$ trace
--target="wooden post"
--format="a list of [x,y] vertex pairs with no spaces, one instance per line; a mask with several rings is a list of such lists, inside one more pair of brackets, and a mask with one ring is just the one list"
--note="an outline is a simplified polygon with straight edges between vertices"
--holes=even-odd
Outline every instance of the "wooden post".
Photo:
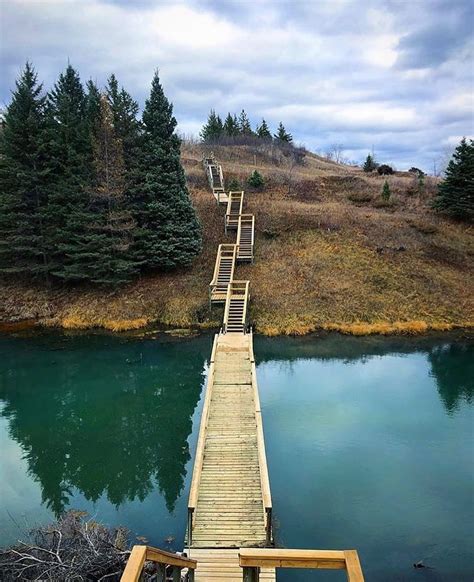
[[187,528],[188,546],[192,546],[192,539],[193,519],[193,509],[189,508],[188,509],[188,521]]
[[266,542],[267,546],[271,546],[272,544],[272,508],[266,508]]
[[243,570],[243,582],[259,582],[259,568],[257,567],[244,567]]
[[172,571],[172,582],[181,582],[181,567],[177,566],[173,566]]

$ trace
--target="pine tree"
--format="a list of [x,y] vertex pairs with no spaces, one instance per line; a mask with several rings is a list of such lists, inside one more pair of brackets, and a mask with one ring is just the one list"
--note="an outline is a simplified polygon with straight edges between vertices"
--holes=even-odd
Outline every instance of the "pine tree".
[[251,187],[255,189],[262,189],[265,183],[263,176],[256,170],[254,170],[254,171],[249,177],[247,180],[247,184]]
[[204,142],[211,143],[216,141],[222,136],[223,132],[223,126],[222,121],[219,115],[216,115],[215,111],[211,110],[206,124],[203,127],[200,133],[200,137]]
[[37,75],[30,63],[27,62],[13,93],[11,102],[6,111],[0,138],[0,179],[2,186],[0,190],[0,272],[23,274],[35,276],[47,276],[49,269],[49,261],[44,223],[47,194],[45,183],[44,162],[42,148],[43,136],[45,128],[45,99],[42,95],[42,85],[38,84]]
[[272,139],[272,136],[268,126],[265,120],[266,119],[262,119],[262,123],[256,128],[256,132],[258,136],[259,137],[266,140],[268,139]]
[[389,184],[387,180],[385,180],[382,191],[382,193],[381,195],[383,200],[388,201],[390,201],[389,200],[391,196],[391,192]]
[[94,283],[114,286],[118,286],[131,280],[136,271],[136,267],[133,262],[129,252],[131,247],[134,227],[134,222],[130,212],[126,209],[125,190],[125,168],[122,143],[116,136],[113,121],[113,114],[107,98],[104,94],[100,99],[100,116],[94,131],[93,146],[93,153],[95,180],[91,201],[95,219],[89,226],[95,246],[91,251],[90,280]]
[[369,173],[376,170],[378,166],[375,161],[371,154],[368,154],[363,166],[363,168],[364,172]]
[[283,122],[280,122],[278,127],[277,132],[274,136],[275,138],[281,142],[292,143],[293,139],[292,135],[291,134],[287,132],[282,123]]
[[223,129],[224,134],[229,137],[233,137],[239,134],[239,130],[238,123],[235,116],[231,115],[231,113],[228,113],[224,122]]
[[90,251],[95,245],[89,226],[95,219],[89,203],[92,180],[92,153],[89,122],[87,114],[87,99],[78,74],[69,64],[66,71],[61,74],[53,89],[48,96],[47,113],[48,126],[46,143],[49,198],[47,210],[47,230],[52,274],[66,281],[88,280],[91,261]]
[[141,124],[138,118],[139,107],[137,102],[131,96],[123,87],[119,90],[118,81],[113,73],[108,79],[107,92],[107,96],[113,115],[113,122],[115,135],[122,143],[125,166],[128,171],[133,165],[136,151],[139,146],[140,135],[141,131]]
[[254,133],[251,128],[250,122],[245,110],[242,109],[241,113],[240,113],[238,121],[239,133],[240,135],[249,136],[254,135]]
[[99,90],[95,83],[91,80],[89,80],[86,85],[87,90],[86,99],[86,113],[87,121],[89,126],[90,138],[93,139],[95,130],[100,123],[101,111],[101,95]]
[[457,147],[448,165],[445,175],[445,180],[438,186],[438,193],[432,205],[438,210],[459,219],[471,221],[474,219],[474,141],[463,138]]
[[145,268],[154,268],[167,269],[190,264],[193,259],[201,250],[201,230],[188,194],[184,172],[180,160],[180,139],[175,135],[176,120],[172,113],[172,106],[164,94],[157,71],[153,78],[150,96],[146,102],[143,114],[143,138],[133,185],[131,192],[134,215],[139,228],[139,236],[134,247],[136,259],[140,261]]

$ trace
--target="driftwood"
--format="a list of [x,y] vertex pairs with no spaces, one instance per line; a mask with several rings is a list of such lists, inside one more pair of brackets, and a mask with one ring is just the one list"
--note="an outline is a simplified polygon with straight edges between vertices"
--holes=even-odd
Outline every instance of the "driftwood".
[[38,527],[31,531],[27,539],[9,548],[0,550],[0,579],[5,582],[15,580],[66,581],[93,581],[114,582],[119,580],[130,553],[128,538],[128,531],[123,528],[110,529],[88,517],[84,512],[70,511],[62,516],[57,522],[43,527]]

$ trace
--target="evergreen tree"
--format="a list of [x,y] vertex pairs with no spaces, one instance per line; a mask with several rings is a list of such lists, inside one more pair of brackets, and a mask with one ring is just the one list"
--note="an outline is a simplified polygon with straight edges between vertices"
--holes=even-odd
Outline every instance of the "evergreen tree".
[[438,193],[433,204],[436,209],[456,218],[471,221],[474,219],[474,141],[463,138],[457,147],[447,167],[445,180],[438,186]]
[[213,142],[217,140],[222,136],[223,132],[223,126],[222,121],[219,115],[216,115],[215,111],[211,110],[206,124],[203,127],[200,133],[201,139],[205,142]]
[[268,139],[272,139],[272,136],[268,126],[265,120],[266,119],[262,119],[262,123],[256,128],[256,132],[258,136],[259,137],[266,140]]
[[391,192],[389,184],[387,180],[385,180],[382,191],[382,199],[388,202],[391,196]]
[[265,182],[263,176],[256,170],[254,170],[254,171],[247,180],[247,184],[251,187],[255,189],[259,189],[263,188]]
[[277,132],[274,136],[275,138],[281,142],[292,143],[293,139],[292,135],[286,131],[285,127],[283,126],[282,122],[280,122],[278,127]]
[[101,109],[101,95],[99,90],[95,83],[91,80],[89,80],[86,85],[87,89],[86,100],[86,113],[90,134],[90,138],[93,139],[95,130],[100,125]]
[[119,90],[118,81],[113,73],[108,79],[107,92],[107,96],[113,116],[114,131],[116,136],[122,143],[125,166],[128,171],[133,166],[136,151],[139,145],[141,126],[138,116],[139,108],[138,104],[123,87]]
[[95,176],[95,182],[91,200],[95,218],[89,226],[95,246],[91,251],[91,262],[89,277],[92,282],[107,285],[118,286],[129,281],[137,271],[129,252],[131,247],[134,225],[131,213],[127,210],[125,198],[125,168],[122,143],[116,136],[113,123],[113,114],[107,98],[104,94],[100,100],[100,116],[94,132],[93,147],[93,156]]
[[192,260],[201,250],[201,230],[187,191],[184,172],[180,159],[180,139],[175,135],[176,120],[172,113],[172,106],[164,94],[157,71],[153,78],[150,96],[146,102],[143,114],[143,138],[131,191],[134,214],[139,228],[138,238],[134,248],[136,258],[147,268],[156,268],[167,269],[190,264]]
[[236,117],[228,113],[224,122],[223,131],[226,136],[231,137],[238,135],[239,129],[238,123]]
[[87,98],[77,73],[69,64],[66,71],[61,74],[53,89],[48,96],[47,113],[48,124],[46,141],[49,200],[47,211],[47,230],[52,273],[65,281],[88,280],[91,261],[90,250],[96,246],[89,226],[95,219],[89,203],[92,175],[92,152],[87,111]]
[[248,136],[254,135],[254,132],[252,131],[249,119],[243,108],[239,116],[238,122],[239,132],[241,135]]
[[363,166],[363,168],[364,172],[369,173],[376,170],[378,166],[371,154],[368,154]]
[[45,119],[44,113],[45,99],[42,95],[42,85],[38,84],[36,73],[31,65],[27,62],[13,93],[12,100],[6,111],[0,138],[0,180],[2,185],[0,189],[0,272],[24,274],[35,276],[48,275],[49,263],[44,222],[47,199],[42,148]]

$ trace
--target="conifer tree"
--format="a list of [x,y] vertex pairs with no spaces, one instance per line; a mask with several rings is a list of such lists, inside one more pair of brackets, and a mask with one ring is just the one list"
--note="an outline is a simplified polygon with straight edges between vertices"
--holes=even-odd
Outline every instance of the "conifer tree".
[[47,202],[47,190],[45,186],[45,172],[42,146],[45,120],[44,116],[45,98],[42,94],[42,85],[38,84],[37,75],[30,63],[27,62],[24,69],[16,83],[11,102],[7,108],[0,137],[0,180],[2,185],[0,189],[0,272],[23,274],[35,276],[47,276],[49,269],[49,263],[44,222]]
[[86,115],[90,133],[90,138],[93,139],[95,129],[100,125],[101,109],[101,95],[99,90],[95,83],[91,80],[89,80],[86,85],[87,90],[86,97]]
[[271,140],[272,136],[268,126],[264,118],[259,126],[257,126],[256,131],[257,135],[261,138],[267,140]]
[[223,131],[226,136],[231,137],[238,135],[239,131],[238,123],[235,116],[234,116],[229,112],[226,117],[223,127]]
[[242,109],[241,113],[240,113],[238,121],[239,133],[242,135],[247,136],[254,135],[253,131],[252,131],[249,119],[244,109]]
[[134,225],[132,217],[126,206],[125,194],[125,168],[122,143],[116,136],[113,121],[113,114],[107,98],[104,94],[100,99],[100,113],[93,140],[94,185],[91,201],[95,219],[89,226],[95,246],[91,251],[90,280],[94,283],[117,286],[128,282],[137,271],[130,255]]
[[464,220],[473,221],[474,217],[474,141],[463,138],[457,147],[448,165],[445,175],[445,180],[438,186],[438,193],[433,204],[436,209],[456,218]]
[[134,247],[136,260],[141,262],[144,268],[154,268],[167,269],[190,264],[192,260],[201,250],[201,230],[187,190],[184,172],[180,160],[180,141],[175,132],[177,122],[172,113],[172,106],[165,95],[157,71],[153,78],[150,96],[146,102],[143,114],[143,138],[131,192],[134,215],[139,228],[138,238]]
[[215,110],[211,110],[206,123],[203,127],[200,133],[200,136],[203,141],[208,143],[213,142],[217,140],[222,136],[224,128],[220,116],[215,113]]
[[113,116],[114,131],[116,136],[122,143],[124,159],[126,169],[132,169],[136,150],[139,145],[141,126],[138,116],[139,107],[137,102],[131,96],[123,87],[119,90],[118,81],[113,73],[108,80],[107,91],[107,95]]
[[77,281],[89,279],[89,269],[91,261],[90,249],[95,246],[89,226],[95,219],[89,201],[92,179],[92,152],[87,111],[87,99],[78,74],[70,64],[65,71],[61,74],[53,89],[48,96],[47,113],[47,137],[45,147],[48,157],[46,166],[49,178],[49,198],[47,210],[47,229],[52,273],[65,281]]
[[277,132],[274,136],[275,138],[281,142],[290,143],[292,143],[293,139],[293,138],[291,134],[287,132],[282,123],[283,122],[280,122],[278,127]]
[[363,166],[363,168],[364,172],[369,173],[376,170],[378,166],[371,154],[368,154]]
[[382,191],[382,199],[388,202],[391,196],[391,192],[389,184],[387,180],[385,180]]

